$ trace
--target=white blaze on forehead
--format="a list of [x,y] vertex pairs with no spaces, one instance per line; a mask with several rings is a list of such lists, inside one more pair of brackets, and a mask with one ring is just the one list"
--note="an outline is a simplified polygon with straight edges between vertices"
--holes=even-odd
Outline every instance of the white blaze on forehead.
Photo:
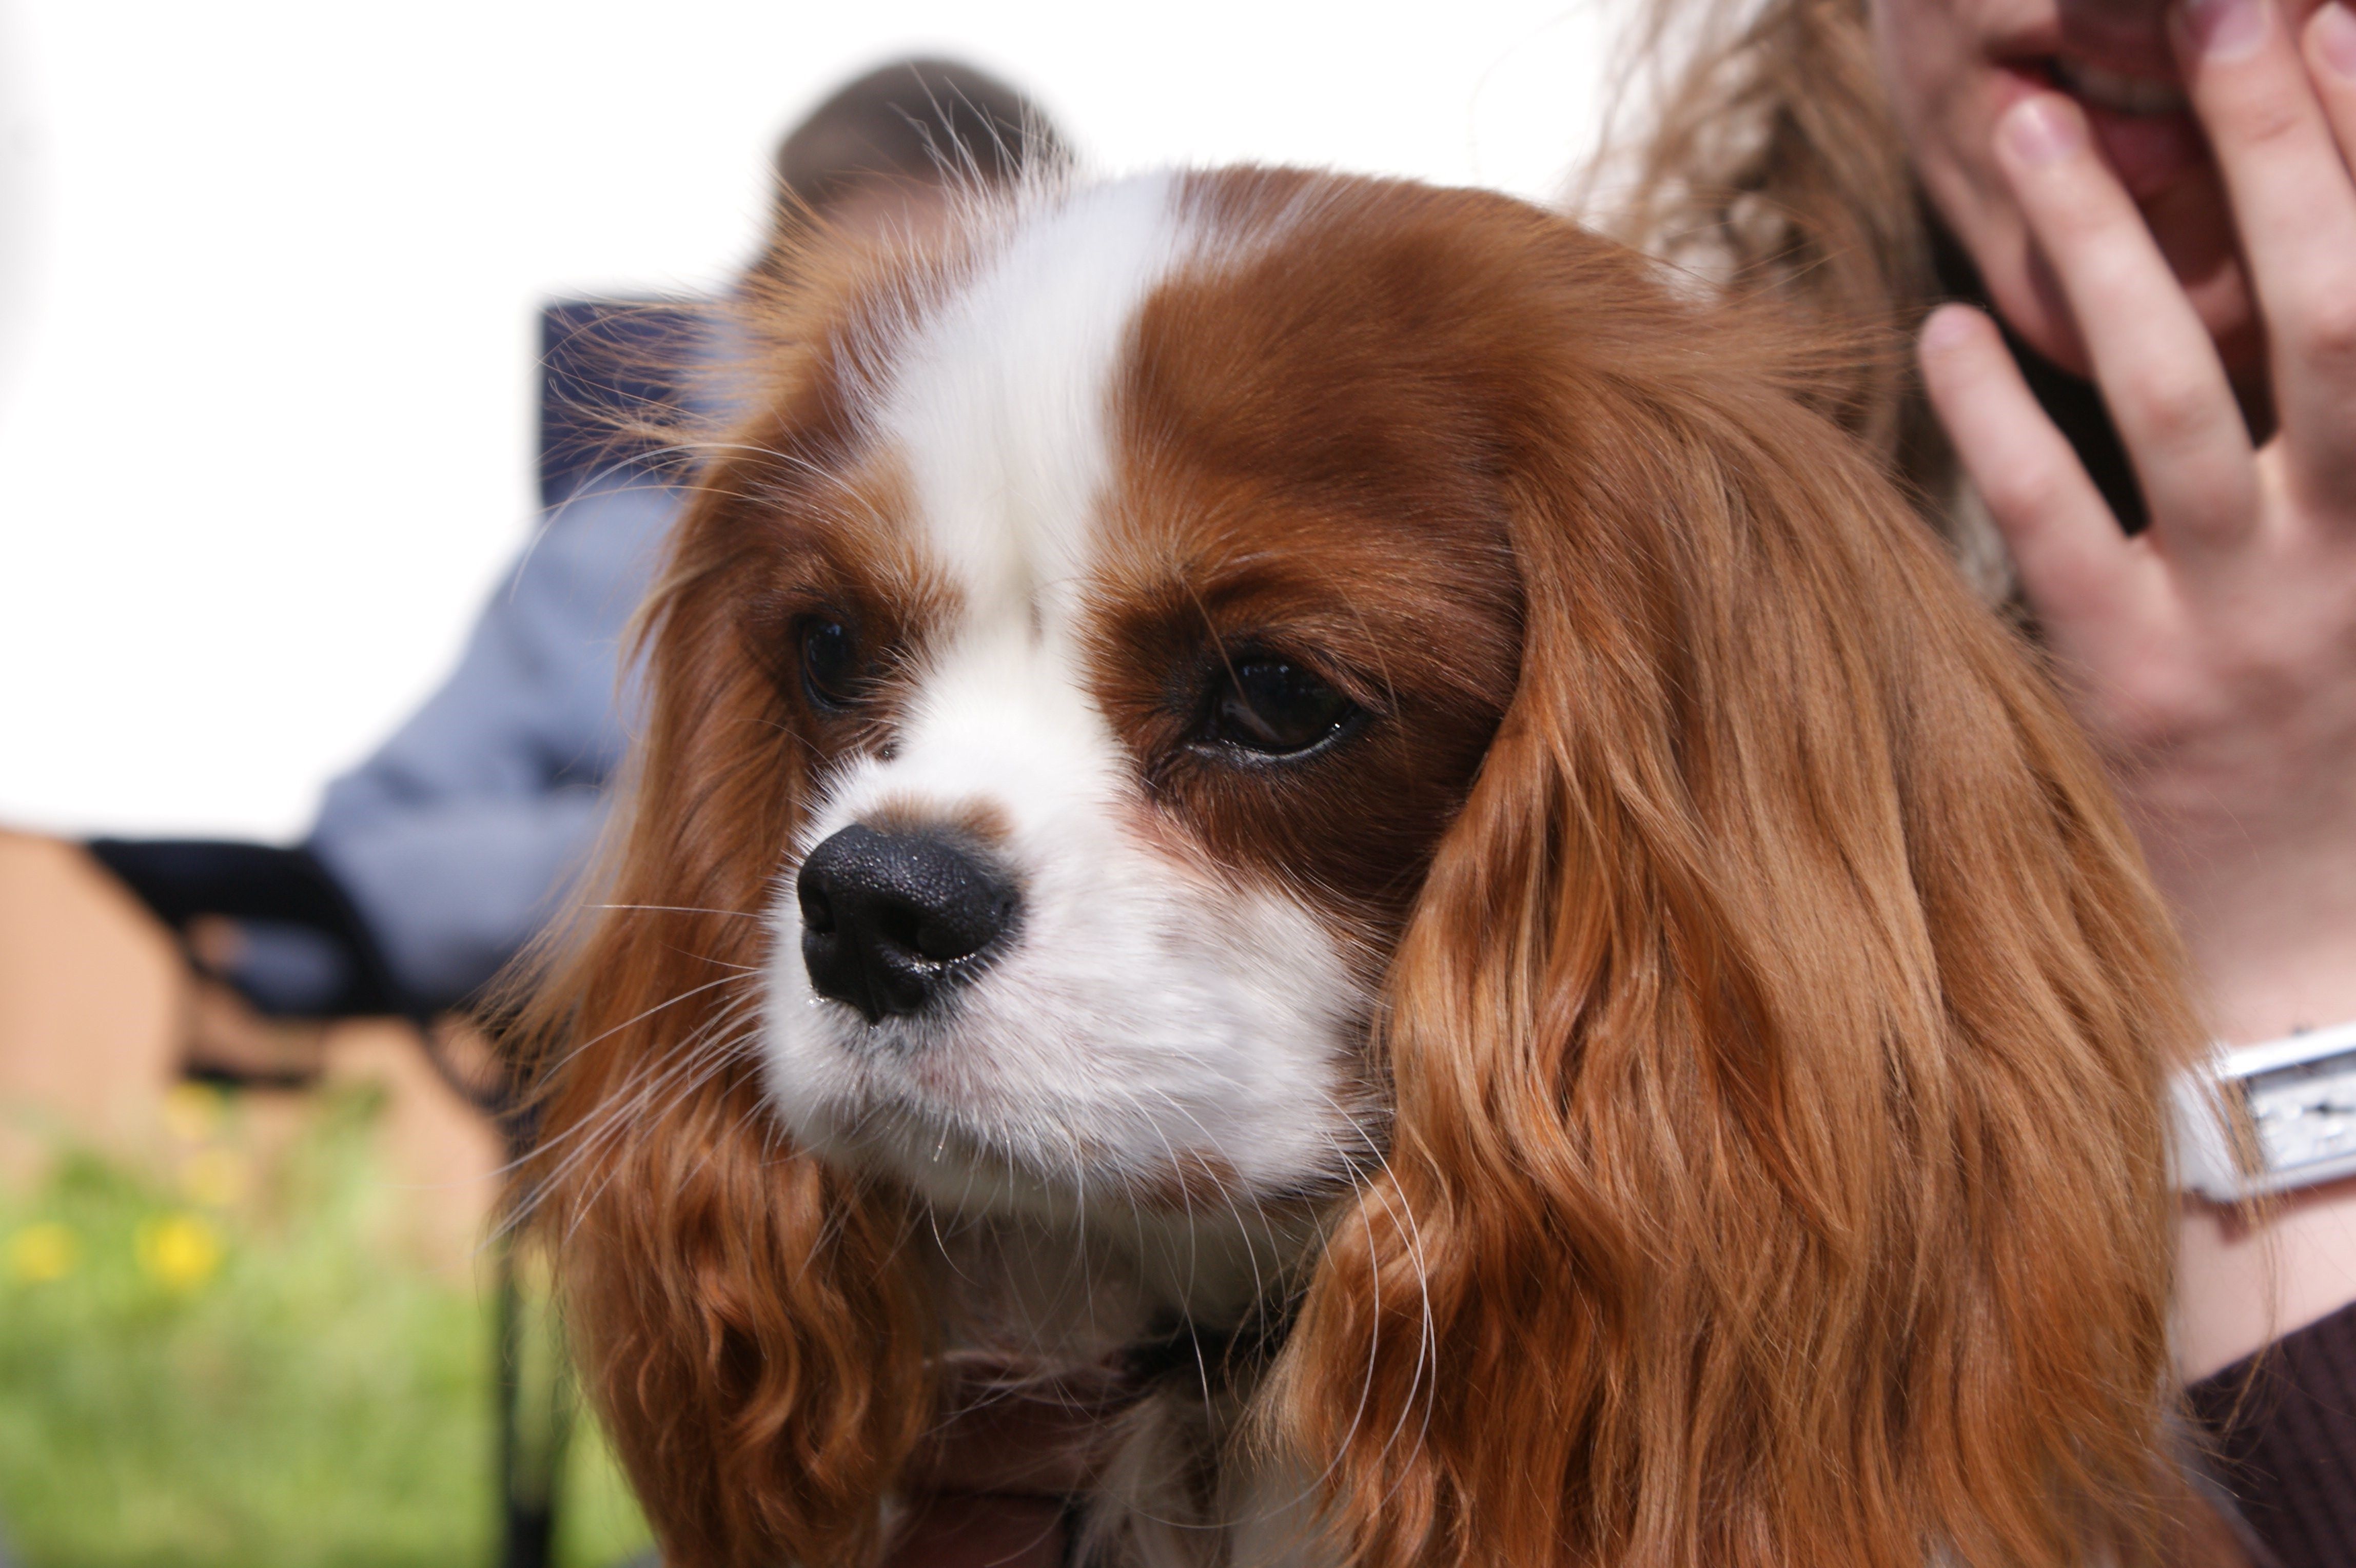
[[908,466],[919,524],[980,618],[1048,618],[1086,564],[1092,521],[1111,477],[1110,405],[1119,365],[1139,308],[1185,249],[1173,177],[1162,173],[1079,191],[1025,212],[965,288],[924,323],[904,350],[883,411],[879,432]]

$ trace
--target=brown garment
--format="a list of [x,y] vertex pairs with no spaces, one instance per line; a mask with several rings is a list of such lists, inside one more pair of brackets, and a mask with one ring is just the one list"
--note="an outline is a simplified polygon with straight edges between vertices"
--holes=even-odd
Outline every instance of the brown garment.
[[2214,1441],[2214,1476],[2237,1504],[2252,1530],[2283,1568],[2348,1568],[2356,1563],[2356,1305],[2351,1305],[2289,1335],[2190,1388],[2193,1408]]

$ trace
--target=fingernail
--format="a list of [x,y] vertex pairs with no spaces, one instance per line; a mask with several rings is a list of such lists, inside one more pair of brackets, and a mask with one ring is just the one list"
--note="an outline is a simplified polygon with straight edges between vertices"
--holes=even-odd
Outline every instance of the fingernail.
[[2047,164],[2075,151],[2084,143],[2084,124],[2072,108],[2058,95],[2041,95],[2022,100],[2005,113],[1999,127],[2016,158],[2029,166]]
[[1922,331],[1921,341],[1924,352],[1942,353],[1960,346],[1972,335],[1975,325],[1973,314],[1968,308],[1952,306],[1940,308],[1930,316]]
[[2320,8],[2313,26],[2319,51],[2329,68],[2343,76],[2356,80],[2356,12],[2341,0],[2331,0]]
[[2184,27],[2197,52],[2211,60],[2229,60],[2252,53],[2265,33],[2267,0],[2185,0],[2181,9]]

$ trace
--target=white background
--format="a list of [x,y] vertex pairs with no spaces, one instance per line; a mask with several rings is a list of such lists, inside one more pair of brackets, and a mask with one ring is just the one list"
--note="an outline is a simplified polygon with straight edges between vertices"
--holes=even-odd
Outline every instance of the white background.
[[1205,0],[1173,7],[928,0],[823,5],[725,0],[412,0],[399,6],[347,0],[0,0],[0,823],[63,831],[297,835],[326,778],[364,754],[444,673],[476,608],[530,527],[536,305],[551,293],[715,285],[748,253],[764,211],[767,149],[801,110],[850,73],[911,49],[958,53],[1032,90],[1098,170],[1240,158],[1323,164],[1550,195],[1588,143],[1604,50],[1597,0],[1333,5]]

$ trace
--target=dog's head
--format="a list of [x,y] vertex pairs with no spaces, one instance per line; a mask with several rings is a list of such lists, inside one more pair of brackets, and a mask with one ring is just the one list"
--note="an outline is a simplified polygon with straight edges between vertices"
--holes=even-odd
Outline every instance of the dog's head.
[[543,1005],[569,1034],[550,1081],[544,1173],[593,1385],[673,1562],[849,1563],[873,1548],[879,1500],[926,1426],[929,1312],[907,1250],[924,1208],[1088,1222],[1163,1216],[1204,1240],[1248,1213],[1316,1217],[1297,1320],[1265,1395],[1342,1548],[1367,1563],[1807,1563],[2046,1562],[2137,1542],[2163,1405],[2168,1223],[2160,1081],[2190,1036],[2163,925],[2093,766],[2018,647],[1966,596],[1901,502],[1789,383],[1792,346],[1762,325],[1677,297],[1639,257],[1505,198],[1313,175],[1248,171],[1148,178],[977,205],[943,239],[815,255],[772,301],[758,407],[703,473],[648,619],[651,719],[610,903]]

